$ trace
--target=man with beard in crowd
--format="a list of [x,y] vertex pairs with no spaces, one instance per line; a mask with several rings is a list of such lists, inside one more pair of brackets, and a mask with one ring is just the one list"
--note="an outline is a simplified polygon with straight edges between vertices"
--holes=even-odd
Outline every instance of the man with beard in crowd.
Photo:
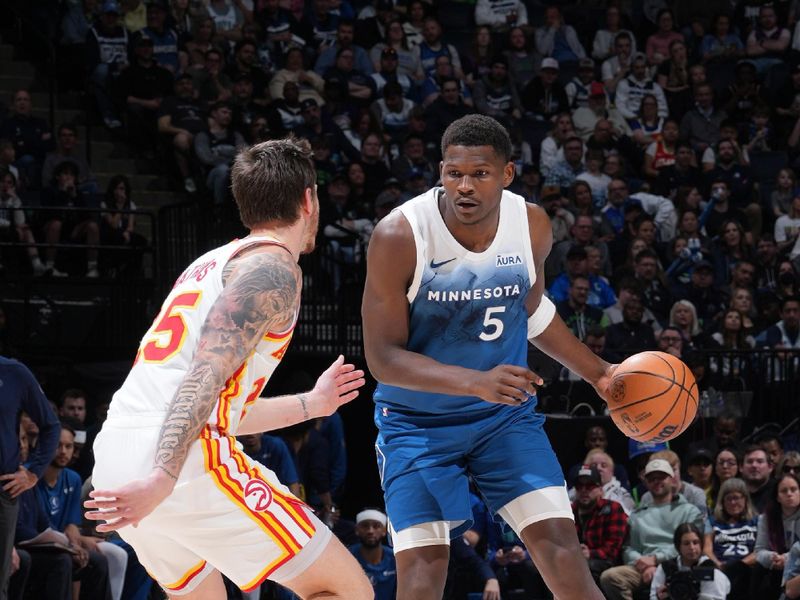
[[387,531],[387,516],[379,510],[367,508],[356,515],[356,534],[360,542],[348,548],[364,570],[374,589],[376,600],[394,600],[396,593],[397,582],[395,558],[391,548],[383,544]]

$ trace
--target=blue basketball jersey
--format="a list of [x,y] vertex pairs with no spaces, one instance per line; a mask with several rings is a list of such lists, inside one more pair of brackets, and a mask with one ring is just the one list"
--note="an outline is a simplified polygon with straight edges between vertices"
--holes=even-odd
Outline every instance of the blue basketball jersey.
[[[535,273],[526,206],[524,198],[507,191],[503,192],[497,233],[489,248],[479,253],[472,252],[460,245],[447,228],[438,208],[438,200],[443,188],[434,188],[395,209],[401,211],[412,228],[416,250],[416,268],[407,296],[409,303],[409,335],[407,349],[430,357],[442,363],[485,371],[501,364],[527,365],[527,313],[524,300],[535,279]],[[450,414],[497,410],[499,405],[490,404],[476,397],[426,393],[389,385],[379,384],[374,395],[377,407],[426,414]]]

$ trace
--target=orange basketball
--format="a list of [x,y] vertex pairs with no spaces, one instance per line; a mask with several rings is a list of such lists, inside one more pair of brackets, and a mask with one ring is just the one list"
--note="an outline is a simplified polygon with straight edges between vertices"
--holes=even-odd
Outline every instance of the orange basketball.
[[629,437],[641,442],[663,442],[679,436],[694,420],[698,406],[698,388],[692,372],[680,359],[663,352],[648,351],[633,355],[621,363],[612,377],[608,405],[611,417],[618,428]]

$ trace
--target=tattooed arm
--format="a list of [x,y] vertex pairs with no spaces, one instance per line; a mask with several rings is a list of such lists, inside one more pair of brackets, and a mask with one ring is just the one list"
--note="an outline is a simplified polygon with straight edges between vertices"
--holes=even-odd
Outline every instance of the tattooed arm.
[[299,301],[301,282],[301,272],[293,257],[284,249],[272,246],[258,248],[237,258],[227,265],[223,277],[226,286],[211,308],[201,331],[197,349],[190,366],[172,401],[160,433],[152,472],[147,478],[132,482],[116,490],[94,490],[92,498],[111,498],[115,500],[90,500],[85,505],[99,510],[87,513],[87,518],[98,520],[119,519],[112,523],[98,526],[98,531],[110,531],[140,521],[171,493],[191,445],[198,437],[209,417],[224,383],[246,359],[267,331],[286,329],[293,321]]

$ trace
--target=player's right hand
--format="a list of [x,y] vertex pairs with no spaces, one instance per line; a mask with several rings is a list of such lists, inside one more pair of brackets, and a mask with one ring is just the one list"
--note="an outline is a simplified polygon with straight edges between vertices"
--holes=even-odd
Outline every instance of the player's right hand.
[[488,371],[478,372],[472,386],[474,395],[488,402],[512,405],[519,405],[527,401],[532,396],[536,394],[536,386],[544,385],[542,378],[527,368],[514,365],[499,365]]
[[107,532],[114,531],[129,525],[137,526],[140,521],[148,515],[165,499],[172,493],[175,481],[163,472],[155,469],[149,476],[143,479],[135,480],[115,490],[93,490],[89,494],[92,499],[84,502],[84,507],[94,509],[85,513],[86,519],[106,521],[96,527],[98,532]]

